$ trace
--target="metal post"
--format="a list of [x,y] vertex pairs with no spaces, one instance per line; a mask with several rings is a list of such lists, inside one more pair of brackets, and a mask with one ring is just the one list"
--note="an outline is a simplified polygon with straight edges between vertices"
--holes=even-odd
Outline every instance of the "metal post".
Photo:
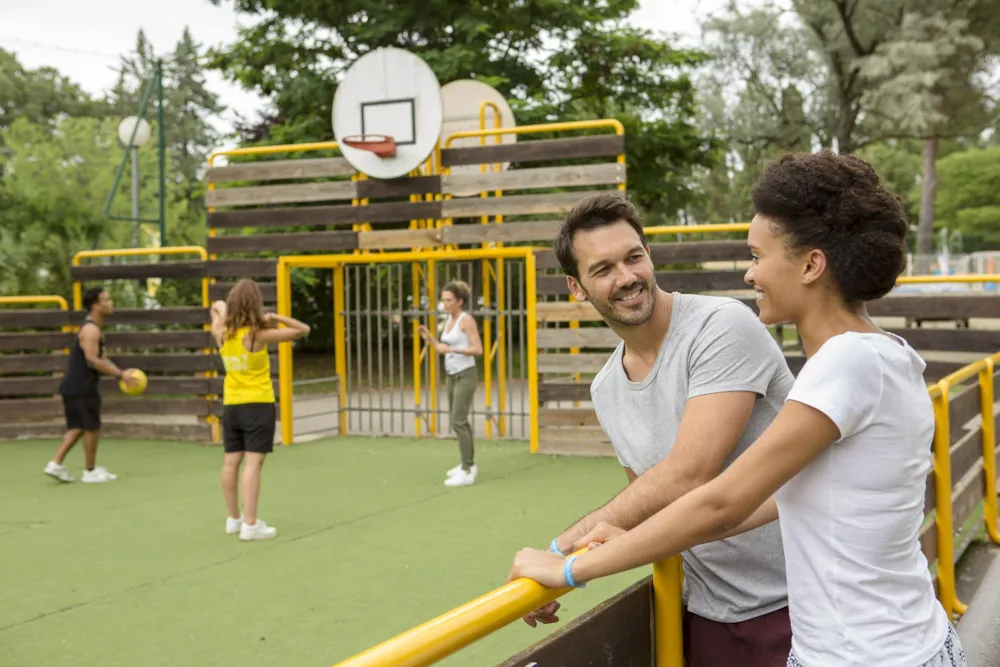
[[524,280],[526,293],[526,344],[528,377],[529,449],[532,454],[537,453],[539,444],[539,412],[538,389],[537,338],[537,297],[536,266],[535,258],[533,252],[525,256],[524,266],[525,274]]
[[334,312],[335,355],[335,367],[338,378],[339,420],[339,436],[348,434],[347,389],[346,338],[345,303],[345,265],[339,264],[333,270]]
[[936,523],[938,539],[937,549],[939,593],[939,600],[951,621],[955,612],[957,599],[954,576],[955,570],[954,557],[952,503],[951,492],[952,488],[950,450],[950,426],[949,404],[950,384],[943,380],[938,383],[939,394],[934,398],[933,404],[935,416],[934,461],[936,504]]
[[[437,371],[438,359],[436,349],[434,354],[430,356],[428,376],[429,408],[430,412],[428,431],[432,434],[437,434],[438,385]],[[426,280],[430,314],[428,321],[428,327],[432,334],[437,335],[437,310],[436,306],[438,298],[436,284],[437,263],[433,260],[427,260],[426,265]]]
[[657,562],[653,564],[654,628],[655,641],[654,646],[655,656],[654,663],[655,667],[680,667],[684,664],[683,655],[682,611],[682,561],[679,555]]
[[985,359],[985,368],[979,373],[979,382],[981,403],[983,467],[985,479],[985,491],[984,512],[987,534],[994,543],[1000,544],[1000,530],[998,530],[997,481],[995,441],[994,392],[994,357]]
[[[293,427],[292,350],[290,341],[278,343],[279,351],[279,395],[282,441],[283,445],[291,445],[293,441]],[[291,317],[290,268],[286,263],[284,257],[278,259],[277,280],[278,313],[287,317]]]
[[167,240],[165,226],[165,156],[166,152],[164,108],[163,66],[161,60],[156,61],[156,74],[158,86],[157,115],[158,139],[158,209],[160,240],[160,247],[167,246]]
[[421,382],[424,347],[419,332],[420,319],[419,317],[421,288],[420,290],[421,272],[421,264],[414,261],[411,265],[412,295],[412,307],[415,312],[412,323],[413,380],[414,402],[414,418],[415,436],[420,437],[422,432],[421,421]]
[[139,247],[139,169],[138,148],[133,146],[131,150],[132,174],[131,173],[132,197],[132,242],[131,247],[135,248]]

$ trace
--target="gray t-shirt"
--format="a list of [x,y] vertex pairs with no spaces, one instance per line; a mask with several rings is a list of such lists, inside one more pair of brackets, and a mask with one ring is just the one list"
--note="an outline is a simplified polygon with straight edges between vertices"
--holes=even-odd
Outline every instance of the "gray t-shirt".
[[[731,298],[673,293],[673,304],[668,333],[649,375],[641,383],[628,380],[621,363],[625,343],[621,343],[591,385],[592,400],[602,427],[617,452],[620,462],[639,475],[667,457],[671,451],[688,399],[707,394],[735,391],[753,391],[759,395],[747,426],[725,468],[763,433],[781,408],[794,380],[777,343],[749,307]],[[714,621],[731,623],[753,618],[788,606],[782,542],[777,521],[741,535],[702,545],[683,553],[688,611]]]

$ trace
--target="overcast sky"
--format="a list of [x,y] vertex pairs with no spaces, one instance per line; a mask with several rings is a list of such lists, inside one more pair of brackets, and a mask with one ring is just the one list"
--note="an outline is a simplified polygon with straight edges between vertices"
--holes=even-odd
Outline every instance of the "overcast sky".
[[[146,3],[133,0],[0,0],[0,46],[15,53],[25,65],[32,68],[48,65],[56,68],[92,93],[101,93],[113,86],[118,54],[130,51],[134,44],[137,31],[142,28],[158,53],[170,53],[187,25],[196,40],[206,46],[228,43],[234,40],[239,23],[248,19],[238,16],[227,1],[223,7],[215,7],[206,0],[173,0],[169,2]],[[683,34],[686,42],[695,43],[698,30],[696,17],[716,10],[725,4],[725,0],[641,0],[641,8],[634,16],[635,24],[654,30]],[[223,105],[252,119],[255,110],[262,106],[257,96],[225,82],[217,73],[209,72],[208,79],[211,89],[218,93]],[[231,127],[232,114],[227,112],[225,126]]]

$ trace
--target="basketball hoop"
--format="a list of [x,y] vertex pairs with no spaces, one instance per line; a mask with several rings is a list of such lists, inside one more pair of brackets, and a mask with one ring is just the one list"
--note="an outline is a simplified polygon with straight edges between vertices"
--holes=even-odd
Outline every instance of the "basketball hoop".
[[342,144],[355,148],[372,152],[383,158],[392,157],[396,157],[396,144],[393,137],[387,135],[369,134],[362,134],[345,137],[340,140]]

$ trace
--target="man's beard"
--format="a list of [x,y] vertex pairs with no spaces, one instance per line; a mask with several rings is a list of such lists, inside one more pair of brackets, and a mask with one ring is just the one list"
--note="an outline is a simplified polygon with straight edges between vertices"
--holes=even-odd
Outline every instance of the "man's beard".
[[[652,316],[655,303],[655,292],[652,285],[640,280],[637,280],[625,287],[615,291],[608,300],[595,300],[584,290],[592,304],[609,324],[618,324],[626,326],[639,326],[648,321]],[[640,305],[631,307],[618,301],[621,296],[632,292],[641,287],[642,290]]]

